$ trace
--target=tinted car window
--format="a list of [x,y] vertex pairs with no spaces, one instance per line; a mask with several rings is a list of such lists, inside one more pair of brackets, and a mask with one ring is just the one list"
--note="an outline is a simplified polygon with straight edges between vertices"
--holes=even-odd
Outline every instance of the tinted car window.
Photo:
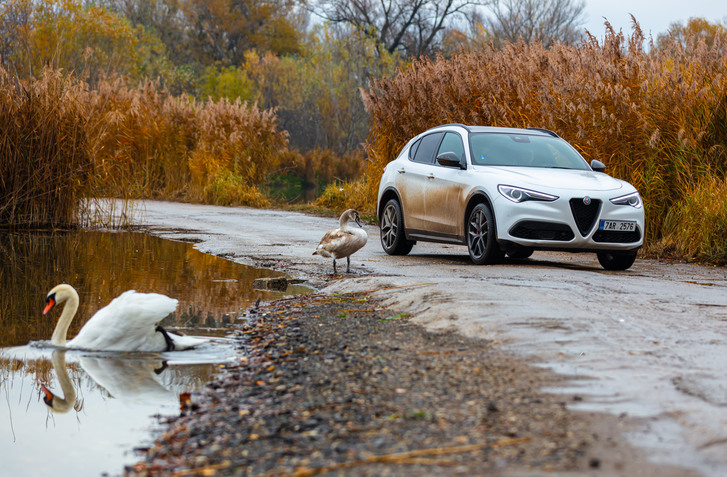
[[458,158],[463,159],[464,157],[464,146],[461,137],[456,133],[451,132],[447,132],[444,137],[438,151],[436,157],[445,152],[451,152],[455,154]]
[[419,141],[419,145],[412,160],[420,163],[431,164],[434,162],[435,152],[439,145],[443,135],[443,133],[435,133],[425,136]]
[[566,142],[559,138],[520,134],[482,133],[473,133],[470,138],[472,158],[473,163],[477,165],[562,168],[567,169],[590,170],[586,161]]

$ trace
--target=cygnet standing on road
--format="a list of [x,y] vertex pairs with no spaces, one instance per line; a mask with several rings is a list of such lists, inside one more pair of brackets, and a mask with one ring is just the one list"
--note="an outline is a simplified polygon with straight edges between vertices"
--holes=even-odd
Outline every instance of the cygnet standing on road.
[[[336,259],[343,258],[347,258],[347,267],[346,272],[350,273],[350,256],[364,246],[367,241],[367,234],[363,228],[358,212],[353,209],[347,209],[341,216],[339,220],[339,228],[328,231],[321,240],[313,255],[317,254],[327,258],[333,258],[333,267],[334,273],[337,273],[336,266]],[[349,224],[352,220],[359,226],[358,230]]]

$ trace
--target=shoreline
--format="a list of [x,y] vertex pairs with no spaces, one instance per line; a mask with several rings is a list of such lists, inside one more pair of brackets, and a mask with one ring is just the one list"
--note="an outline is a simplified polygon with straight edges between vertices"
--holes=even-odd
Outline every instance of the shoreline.
[[582,397],[548,394],[542,388],[564,384],[566,378],[538,368],[485,340],[465,337],[452,331],[433,333],[414,323],[406,315],[382,306],[381,300],[368,293],[352,292],[303,296],[262,304],[256,313],[248,312],[238,324],[246,356],[239,364],[226,367],[216,380],[184,402],[182,415],[164,421],[165,429],[140,463],[126,471],[126,476],[239,475],[316,475],[332,472],[336,475],[396,476],[447,475],[562,475],[567,474],[669,476],[697,475],[678,469],[646,463],[642,455],[619,436],[628,422],[616,417],[569,411],[566,405]]

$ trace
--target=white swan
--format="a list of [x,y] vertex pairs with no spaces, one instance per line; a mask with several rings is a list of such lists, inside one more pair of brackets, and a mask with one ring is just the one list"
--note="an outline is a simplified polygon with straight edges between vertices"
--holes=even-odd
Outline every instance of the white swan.
[[46,306],[42,314],[46,314],[57,304],[67,302],[51,338],[51,344],[60,347],[110,351],[141,351],[156,352],[188,349],[206,342],[207,340],[169,333],[156,324],[176,309],[178,301],[163,295],[154,293],[138,293],[132,290],[123,293],[106,306],[97,311],[95,315],[86,322],[76,337],[66,343],[67,330],[79,306],[79,295],[71,285],[62,284],[53,288],[46,297]]
[[[362,248],[367,242],[367,233],[363,229],[358,212],[353,209],[348,209],[340,216],[339,223],[339,228],[328,231],[321,240],[313,254],[317,254],[327,258],[333,258],[333,265],[334,273],[336,273],[336,259],[345,257],[347,260],[347,267],[346,272],[350,273],[350,255]],[[353,221],[361,228],[357,229],[350,226],[350,221]]]

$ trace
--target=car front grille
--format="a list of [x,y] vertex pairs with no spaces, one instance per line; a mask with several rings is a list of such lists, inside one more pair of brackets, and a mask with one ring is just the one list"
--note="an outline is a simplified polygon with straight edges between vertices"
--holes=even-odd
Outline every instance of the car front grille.
[[639,230],[629,232],[611,231],[607,231],[599,230],[594,234],[593,239],[595,242],[602,243],[631,243],[638,242],[641,238],[641,234]]
[[524,221],[515,225],[510,231],[510,235],[520,238],[534,240],[570,241],[574,238],[574,234],[570,227],[566,224],[534,221]]
[[574,198],[569,201],[572,213],[579,231],[584,238],[593,227],[598,217],[601,206],[601,201],[597,199],[584,200],[583,198]]

